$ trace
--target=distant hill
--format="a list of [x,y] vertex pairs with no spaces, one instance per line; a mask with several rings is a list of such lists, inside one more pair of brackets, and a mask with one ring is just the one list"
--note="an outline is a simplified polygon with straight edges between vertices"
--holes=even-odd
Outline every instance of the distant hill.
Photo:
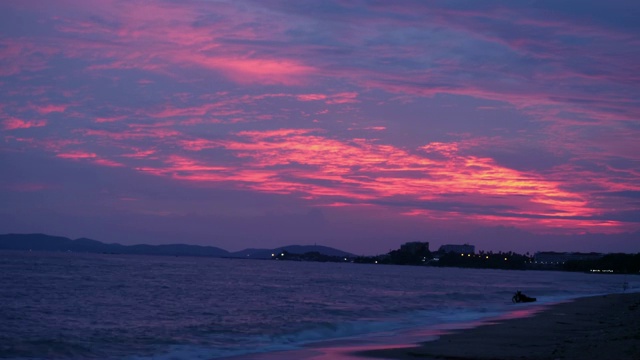
[[228,251],[215,247],[180,244],[162,245],[123,245],[114,243],[110,244],[103,243],[98,241],[84,238],[74,240],[64,237],[53,236],[42,234],[6,234],[0,236],[0,249],[15,250],[60,251],[64,251],[92,253],[140,254],[151,255],[209,256],[214,257],[221,257],[228,256]]
[[69,238],[42,234],[5,234],[0,236],[0,249],[10,250],[43,251],[98,253],[131,254],[148,255],[193,256],[224,257],[254,259],[270,259],[272,254],[286,251],[293,254],[304,254],[310,252],[317,252],[324,255],[351,257],[355,255],[333,248],[316,245],[292,245],[271,249],[248,249],[231,253],[218,247],[181,244],[161,245],[125,245],[114,243],[107,243],[85,238],[81,238],[73,240]]
[[279,253],[286,251],[293,254],[303,254],[311,252],[317,252],[324,255],[332,256],[353,257],[354,255],[350,253],[337,249],[325,246],[317,245],[290,245],[273,249],[252,249],[252,248],[230,253],[228,257],[241,258],[264,259],[271,259],[272,254]]

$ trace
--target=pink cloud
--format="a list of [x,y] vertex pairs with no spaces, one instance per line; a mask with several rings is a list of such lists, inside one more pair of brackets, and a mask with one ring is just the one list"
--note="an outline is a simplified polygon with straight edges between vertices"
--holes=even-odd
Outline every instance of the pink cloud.
[[136,150],[132,153],[125,154],[121,155],[122,157],[133,158],[147,158],[155,154],[157,150],[147,149],[149,150],[138,149],[134,149],[132,150]]
[[39,113],[43,115],[46,115],[52,113],[59,112],[63,112],[67,109],[68,105],[62,104],[48,104],[46,105],[40,105],[34,106],[35,110]]
[[[470,206],[505,208],[502,215],[490,215],[495,217],[513,218],[512,224],[522,223],[521,219],[529,219],[538,223],[555,223],[546,228],[569,229],[569,224],[574,224],[572,228],[602,228],[606,222],[593,220],[574,220],[578,218],[586,219],[599,213],[594,201],[583,194],[563,190],[564,183],[553,181],[533,173],[522,172],[500,166],[492,159],[460,154],[457,143],[432,143],[423,147],[427,156],[411,153],[393,146],[376,144],[364,139],[340,141],[319,136],[317,129],[282,129],[267,131],[244,131],[236,134],[237,140],[214,140],[197,139],[180,142],[183,149],[192,151],[215,148],[225,149],[244,161],[241,165],[222,165],[176,155],[165,159],[166,167],[147,167],[138,169],[159,176],[167,176],[177,180],[204,183],[216,183],[264,192],[283,194],[295,194],[302,198],[333,204],[337,203],[374,204],[383,201],[393,204],[396,198],[401,197],[411,201],[399,201],[397,206],[411,208],[413,203],[436,201],[448,202],[448,195],[457,194],[457,200]],[[466,211],[459,214],[481,222],[490,219],[488,215]],[[405,212],[411,215],[423,214],[426,210],[415,208]],[[438,152],[438,160],[428,157],[432,152]]]
[[117,140],[141,139],[148,138],[166,138],[179,136],[181,133],[178,131],[166,128],[144,127],[132,126],[130,125],[129,129],[121,131],[96,130],[88,129],[78,130],[77,132],[81,133],[86,136],[92,136]]
[[278,59],[258,58],[250,59],[218,57],[209,57],[194,55],[189,56],[185,55],[185,59],[189,60],[193,63],[221,71],[223,75],[231,79],[240,83],[282,84],[291,85],[297,85],[301,84],[305,81],[305,77],[315,72],[314,68],[289,59]]
[[43,127],[47,125],[47,120],[23,120],[16,118],[10,118],[3,121],[4,129],[6,130],[25,129],[37,127]]
[[48,151],[57,152],[61,152],[65,148],[75,145],[75,146],[84,144],[81,140],[73,139],[58,139],[46,138],[44,139],[40,139],[36,142],[37,146],[40,146]]
[[321,94],[317,93],[313,94],[304,94],[296,95],[297,100],[302,101],[324,101],[328,104],[339,104],[354,103],[358,102],[357,98],[359,93],[353,92],[342,92],[344,93],[330,94]]
[[126,117],[128,116],[115,116],[111,117],[96,117],[95,122],[98,123],[102,123],[115,122],[122,121],[128,118]]
[[84,152],[79,151],[77,152],[61,153],[56,155],[57,157],[67,159],[92,159],[97,157],[98,156],[94,153]]
[[103,166],[112,167],[122,167],[125,165],[123,164],[112,160],[106,159],[95,159],[93,162],[96,164]]
[[420,148],[427,152],[435,152],[440,153],[446,155],[451,155],[457,153],[459,149],[457,143],[449,143],[433,142]]
[[88,160],[92,163],[102,166],[113,167],[124,167],[125,165],[121,163],[108,159],[100,157],[96,154],[91,152],[76,151],[72,152],[60,153],[56,155],[58,158],[74,160]]
[[215,141],[208,140],[204,139],[194,139],[190,140],[183,140],[179,142],[182,148],[186,150],[193,151],[200,151],[206,149],[214,148],[219,147],[219,144]]
[[162,110],[149,112],[149,116],[157,118],[191,117],[218,116],[225,115],[225,116],[237,114],[241,114],[241,110],[232,110],[228,109],[229,103],[223,101],[219,101],[215,103],[208,103],[196,106],[179,107],[173,106],[167,106]]
[[327,95],[323,94],[301,94],[296,96],[299,101],[316,101],[323,100],[327,99]]
[[[106,2],[97,8],[87,8],[79,4],[87,14],[98,11],[120,21],[119,27],[95,24],[82,20],[66,19],[57,27],[58,31],[69,33],[84,37],[94,36],[105,38],[127,45],[127,47],[108,47],[100,49],[89,43],[76,42],[72,52],[66,53],[73,57],[100,56],[100,63],[91,65],[86,69],[93,71],[116,69],[143,69],[149,71],[171,74],[175,66],[189,66],[213,70],[234,81],[244,84],[252,83],[265,84],[301,84],[308,75],[316,71],[314,67],[303,63],[298,59],[282,56],[268,56],[250,51],[240,45],[224,44],[217,39],[224,36],[235,21],[240,22],[246,15],[232,7],[222,4],[205,10],[233,16],[226,18],[222,23],[212,23],[205,27],[193,27],[193,23],[204,9],[200,9],[198,4],[180,5],[164,3],[147,4],[143,5],[131,3],[125,5]],[[249,29],[238,35],[239,27],[235,27],[235,37],[244,35],[246,39],[263,36]]]
[[360,102],[357,100],[358,94],[355,92],[343,92],[345,93],[341,93],[330,96],[328,100],[327,99],[327,104],[343,104]]
[[8,76],[17,75],[26,72],[34,72],[42,70],[49,67],[47,59],[59,51],[52,46],[37,44],[25,39],[16,39],[2,38],[0,41],[0,66],[0,76]]

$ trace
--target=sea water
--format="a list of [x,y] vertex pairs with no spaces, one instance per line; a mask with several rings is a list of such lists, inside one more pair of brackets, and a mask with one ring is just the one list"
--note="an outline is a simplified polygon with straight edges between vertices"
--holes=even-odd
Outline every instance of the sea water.
[[93,358],[108,359],[197,359],[236,358],[242,359],[291,358],[338,358],[337,354],[317,349],[365,348],[367,344],[388,345],[408,340],[409,334],[424,336],[438,333],[436,329],[463,327],[483,319],[522,314],[525,304],[511,304],[511,296],[517,289],[538,299],[538,304],[557,302],[583,296],[621,292],[625,281],[635,292],[639,286],[637,277],[620,275],[602,275],[547,271],[512,271],[363,264],[224,259],[212,258],[30,252],[0,252],[0,358],[57,359]]

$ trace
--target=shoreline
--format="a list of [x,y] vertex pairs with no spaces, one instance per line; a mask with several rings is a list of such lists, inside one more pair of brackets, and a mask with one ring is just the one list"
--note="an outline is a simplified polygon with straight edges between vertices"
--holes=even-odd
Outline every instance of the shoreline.
[[[580,298],[571,301],[548,306],[528,317],[492,321],[478,327],[456,331],[442,335],[436,340],[424,342],[408,347],[361,351],[352,354],[364,358],[387,359],[436,359],[440,360],[505,359],[533,360],[540,359],[640,359],[640,293],[623,293]],[[525,304],[521,310],[529,309]]]

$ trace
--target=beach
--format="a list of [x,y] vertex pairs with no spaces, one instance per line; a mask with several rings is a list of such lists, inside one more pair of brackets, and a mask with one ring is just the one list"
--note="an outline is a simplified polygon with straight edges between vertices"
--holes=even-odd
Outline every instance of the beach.
[[[446,334],[433,341],[425,342],[414,347],[377,350],[362,352],[358,355],[381,359],[445,359],[450,360],[485,359],[518,359],[522,360],[545,359],[640,359],[640,293],[604,295],[584,298],[544,307],[530,317],[499,320],[474,328]],[[528,307],[536,306],[531,304],[518,304],[525,312]]]

